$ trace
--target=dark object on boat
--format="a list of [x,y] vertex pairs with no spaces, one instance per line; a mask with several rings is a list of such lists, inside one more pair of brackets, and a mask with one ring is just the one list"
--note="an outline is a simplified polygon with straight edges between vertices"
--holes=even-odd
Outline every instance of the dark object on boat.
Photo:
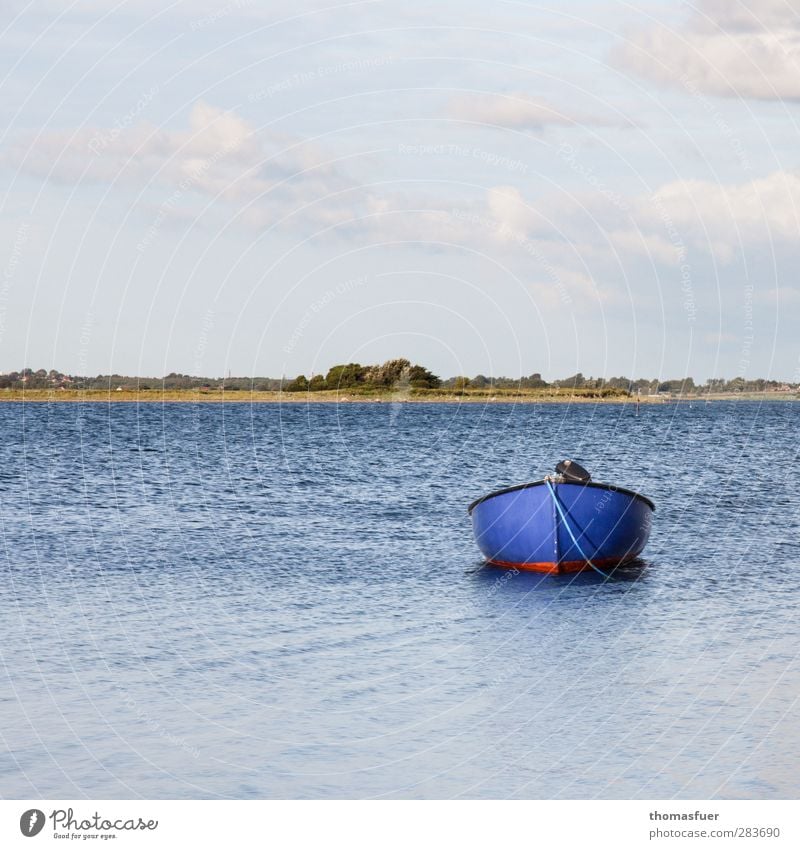
[[562,476],[566,482],[587,483],[591,481],[591,477],[590,473],[576,462],[571,460],[565,460],[558,463],[556,467],[556,473]]
[[476,541],[488,563],[498,566],[549,573],[576,572],[592,568],[598,571],[631,562],[638,557],[648,541],[655,506],[650,499],[634,491],[608,484],[593,482],[589,473],[574,461],[564,461],[557,466],[558,474],[541,480],[509,487],[488,494],[468,505]]

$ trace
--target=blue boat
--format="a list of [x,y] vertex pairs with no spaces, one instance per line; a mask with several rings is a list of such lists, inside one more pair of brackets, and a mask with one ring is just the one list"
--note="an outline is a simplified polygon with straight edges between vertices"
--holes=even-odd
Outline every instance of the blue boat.
[[554,574],[581,571],[594,568],[598,571],[631,562],[639,556],[648,541],[655,505],[650,499],[632,490],[592,481],[589,473],[574,461],[565,460],[558,464],[555,474],[541,480],[500,489],[475,500],[468,508],[478,546],[490,565]]

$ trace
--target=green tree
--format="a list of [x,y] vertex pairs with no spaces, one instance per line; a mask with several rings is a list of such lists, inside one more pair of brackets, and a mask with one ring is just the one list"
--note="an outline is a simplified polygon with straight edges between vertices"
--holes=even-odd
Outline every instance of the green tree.
[[298,376],[286,386],[286,391],[291,392],[297,392],[308,391],[309,387],[307,378],[302,374]]
[[581,388],[585,385],[586,381],[582,373],[579,373],[564,379],[555,382],[557,386],[568,388]]
[[523,388],[534,389],[546,387],[548,386],[547,382],[543,380],[540,373],[534,373],[526,377],[523,377],[520,381],[520,386]]
[[326,385],[328,389],[336,389],[351,388],[363,383],[365,370],[360,364],[354,363],[350,363],[345,365],[334,365],[328,372],[325,379]]
[[432,389],[441,386],[441,382],[440,378],[422,366],[415,365],[410,368],[408,373],[410,384],[413,388],[425,389],[428,388]]
[[377,388],[391,388],[405,379],[408,379],[411,364],[409,360],[402,358],[387,361],[381,365],[368,367],[365,371],[364,378],[366,383]]
[[623,389],[627,391],[635,390],[636,387],[633,381],[623,376],[612,377],[607,380],[606,385],[611,388],[619,389]]

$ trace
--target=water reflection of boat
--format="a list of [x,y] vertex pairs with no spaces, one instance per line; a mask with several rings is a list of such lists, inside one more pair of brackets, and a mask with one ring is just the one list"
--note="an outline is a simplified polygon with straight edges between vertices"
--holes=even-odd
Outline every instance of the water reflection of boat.
[[632,490],[592,481],[589,473],[575,462],[566,460],[557,465],[556,474],[537,481],[504,488],[483,496],[469,505],[476,542],[488,563],[498,566],[549,573],[575,572],[594,568],[601,570],[629,563],[638,557],[648,541],[655,506],[651,500]]

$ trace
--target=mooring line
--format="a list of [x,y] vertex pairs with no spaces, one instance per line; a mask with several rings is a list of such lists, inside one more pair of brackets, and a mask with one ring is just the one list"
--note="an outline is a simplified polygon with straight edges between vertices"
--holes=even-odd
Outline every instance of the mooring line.
[[567,530],[575,546],[587,564],[594,570],[608,580],[611,576],[595,565],[585,553],[579,543],[572,531],[564,511],[557,497],[553,486],[548,478],[545,478],[545,483],[552,498],[563,523]]

